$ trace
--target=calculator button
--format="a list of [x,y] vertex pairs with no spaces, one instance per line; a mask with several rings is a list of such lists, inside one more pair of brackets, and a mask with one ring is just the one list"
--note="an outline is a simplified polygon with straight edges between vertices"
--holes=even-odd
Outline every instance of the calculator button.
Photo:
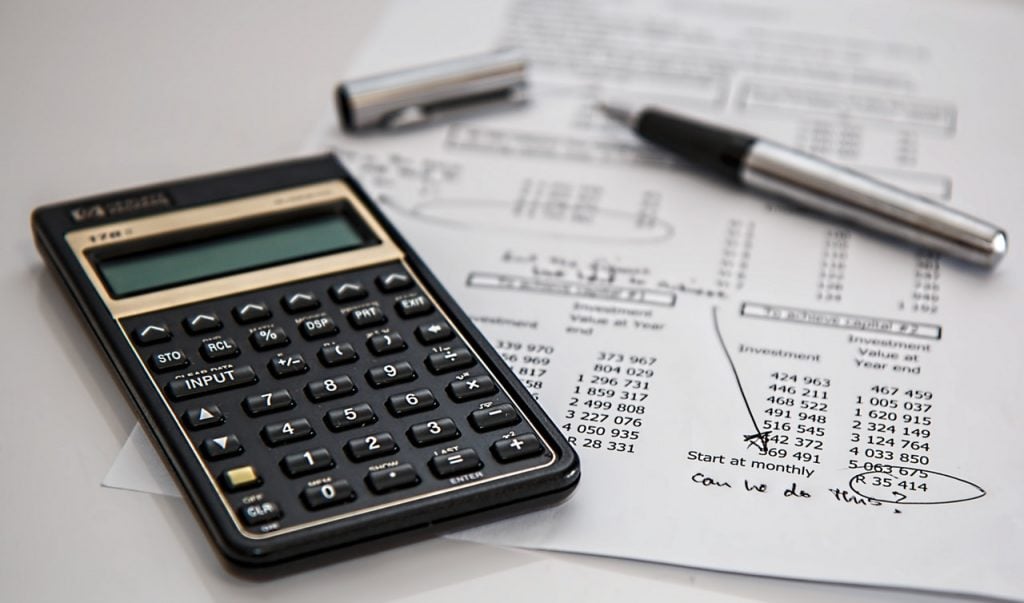
[[393,467],[369,472],[366,478],[367,483],[373,492],[380,494],[393,490],[411,487],[416,485],[420,482],[420,478],[411,464],[406,463]]
[[347,455],[354,461],[359,462],[392,454],[398,450],[398,446],[390,433],[384,432],[374,434],[350,440],[345,444],[344,449]]
[[230,491],[236,491],[261,485],[262,481],[256,470],[250,465],[230,469],[225,471],[221,475],[221,480],[225,487]]
[[184,352],[178,349],[152,354],[149,358],[149,365],[157,372],[165,372],[184,367],[189,365],[190,361]]
[[283,328],[279,327],[267,327],[258,329],[251,334],[249,339],[254,348],[259,351],[263,351],[286,346],[291,342]]
[[540,441],[535,435],[531,434],[522,435],[496,441],[491,447],[491,452],[497,460],[503,463],[511,462],[540,455],[543,451]]
[[327,449],[323,448],[312,449],[301,453],[291,454],[285,457],[281,462],[281,466],[286,475],[293,478],[329,469],[335,466],[334,461]]
[[148,345],[167,341],[171,339],[171,332],[168,326],[163,323],[156,323],[137,328],[133,332],[133,338],[135,342],[141,345]]
[[201,313],[186,317],[182,323],[188,333],[194,335],[219,330],[222,326],[222,322],[216,314],[210,313]]
[[395,308],[398,314],[403,318],[410,318],[430,314],[434,310],[433,306],[423,294],[401,299],[396,301]]
[[172,380],[166,386],[166,390],[172,399],[181,400],[198,396],[240,387],[257,381],[256,372],[249,366],[240,366]]
[[350,344],[344,343],[342,344],[336,344],[326,345],[318,351],[318,357],[324,366],[330,367],[353,362],[358,359],[358,355]]
[[376,280],[377,285],[380,290],[386,293],[394,292],[404,290],[410,288],[413,284],[411,277],[403,273],[392,273],[379,276]]
[[380,388],[399,383],[411,381],[416,378],[416,374],[412,367],[408,362],[404,361],[372,368],[367,371],[366,378],[371,385],[376,388]]
[[501,404],[493,407],[474,411],[469,417],[469,421],[475,430],[482,432],[510,426],[518,424],[521,420],[517,412],[511,404]]
[[459,475],[473,471],[483,466],[477,453],[472,448],[467,448],[462,450],[448,454],[433,457],[429,463],[430,469],[437,477],[442,478]]
[[433,394],[427,389],[418,389],[413,391],[393,395],[389,397],[385,404],[390,413],[397,417],[429,410],[437,407],[438,403]]
[[446,389],[450,397],[457,402],[461,402],[475,399],[493,394],[497,391],[496,387],[490,377],[485,375],[477,375],[454,381],[449,384]]
[[275,503],[271,501],[261,501],[252,504],[244,505],[238,509],[238,514],[246,525],[251,526],[255,526],[274,521],[281,518],[283,514],[279,506]]
[[246,397],[242,405],[246,413],[251,416],[258,416],[281,411],[295,407],[295,402],[290,393],[286,390],[282,389],[270,392]]
[[185,423],[190,430],[199,430],[215,426],[224,423],[224,417],[218,406],[214,405],[209,405],[200,408],[187,411],[183,416]]
[[411,442],[416,446],[421,447],[458,438],[461,435],[454,421],[449,418],[442,418],[436,420],[414,425],[410,428],[407,434]]
[[208,361],[215,361],[234,357],[240,354],[240,350],[236,343],[232,338],[225,337],[203,342],[200,348],[201,355]]
[[331,317],[322,316],[324,317],[311,318],[303,321],[299,327],[301,334],[308,340],[328,337],[337,333],[339,329]]
[[436,352],[429,355],[426,360],[426,364],[430,371],[435,374],[439,374],[470,367],[476,364],[476,358],[467,348],[459,346],[442,352]]
[[299,292],[285,295],[281,300],[282,306],[290,313],[296,313],[310,310],[318,308],[320,304],[319,300],[310,292]]
[[279,354],[273,358],[268,363],[268,369],[274,377],[280,379],[297,375],[302,374],[308,371],[308,366],[302,355],[298,353],[292,354]]
[[243,448],[239,440],[234,434],[207,439],[203,441],[200,447],[206,459],[213,460],[235,456],[243,452]]
[[314,402],[320,402],[341,397],[352,394],[356,391],[356,386],[348,376],[341,375],[339,376],[325,379],[308,383],[305,388],[306,393],[309,399]]
[[355,328],[363,328],[383,324],[388,320],[378,305],[371,305],[364,307],[355,309],[348,312],[346,316],[349,323]]
[[367,297],[368,294],[366,290],[361,284],[352,282],[346,282],[331,287],[329,291],[332,298],[338,303],[343,303],[362,299]]
[[454,336],[454,332],[448,324],[444,322],[434,322],[421,325],[414,331],[417,338],[421,343],[429,345],[430,344],[449,340]]
[[363,403],[329,411],[324,418],[325,422],[329,429],[336,432],[353,429],[369,425],[376,422],[377,418],[372,409],[368,404]]
[[235,320],[241,324],[246,324],[270,318],[272,314],[266,303],[260,302],[252,302],[237,306],[232,311]]
[[382,333],[373,336],[367,340],[368,347],[373,354],[380,355],[392,353],[404,350],[407,346],[400,334],[396,333]]
[[261,435],[266,443],[271,446],[277,446],[313,437],[315,434],[311,426],[307,420],[303,418],[297,418],[289,421],[267,425],[261,431]]
[[339,480],[315,486],[311,486],[304,489],[301,495],[301,499],[306,507],[311,510],[316,510],[352,501],[355,497],[355,492],[349,483],[345,480]]

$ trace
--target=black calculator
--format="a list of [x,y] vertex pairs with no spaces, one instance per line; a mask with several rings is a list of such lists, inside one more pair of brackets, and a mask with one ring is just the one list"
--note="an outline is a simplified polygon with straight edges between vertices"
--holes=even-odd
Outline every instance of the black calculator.
[[32,215],[37,244],[92,328],[133,401],[140,417],[214,541],[228,559],[246,565],[266,565],[328,549],[384,543],[495,518],[560,500],[569,495],[579,480],[578,458],[563,436],[407,243],[335,158],[328,155],[173,182],[40,208]]

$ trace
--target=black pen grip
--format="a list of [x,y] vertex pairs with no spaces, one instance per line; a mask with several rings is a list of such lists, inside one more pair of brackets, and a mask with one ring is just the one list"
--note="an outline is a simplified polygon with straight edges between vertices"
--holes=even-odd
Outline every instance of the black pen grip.
[[739,181],[742,162],[752,144],[757,140],[753,137],[727,129],[707,124],[655,109],[646,109],[640,114],[635,127],[636,132],[642,137],[652,143],[676,154],[692,164],[715,172],[731,180]]

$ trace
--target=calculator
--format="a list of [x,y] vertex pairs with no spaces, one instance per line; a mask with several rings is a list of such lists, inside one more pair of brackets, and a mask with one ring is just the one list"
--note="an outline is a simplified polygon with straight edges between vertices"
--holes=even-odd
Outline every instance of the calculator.
[[563,436],[404,239],[332,154],[172,182],[39,208],[31,217],[37,245],[96,335],[146,427],[212,539],[227,559],[248,566],[267,565],[329,549],[388,545],[410,535],[431,534],[559,501],[569,495],[580,478],[578,458]]

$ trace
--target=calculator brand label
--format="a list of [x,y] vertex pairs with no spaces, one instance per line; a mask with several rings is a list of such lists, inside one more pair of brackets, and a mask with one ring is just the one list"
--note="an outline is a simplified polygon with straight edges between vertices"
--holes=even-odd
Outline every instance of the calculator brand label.
[[83,223],[130,216],[159,209],[165,209],[174,206],[171,199],[163,190],[150,193],[103,202],[93,203],[76,207],[70,210],[71,217],[77,223]]

